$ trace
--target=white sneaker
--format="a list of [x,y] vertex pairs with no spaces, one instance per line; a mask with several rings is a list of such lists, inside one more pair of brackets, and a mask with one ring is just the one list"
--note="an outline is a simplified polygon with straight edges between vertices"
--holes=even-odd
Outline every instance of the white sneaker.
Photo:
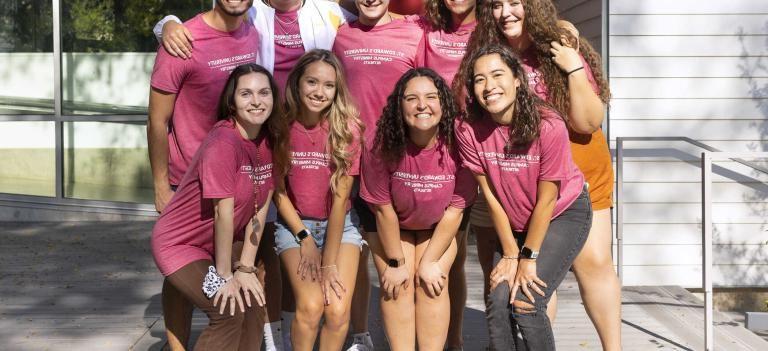
[[374,351],[374,346],[371,338],[370,333],[367,332],[363,333],[353,334],[353,339],[351,344],[347,351]]

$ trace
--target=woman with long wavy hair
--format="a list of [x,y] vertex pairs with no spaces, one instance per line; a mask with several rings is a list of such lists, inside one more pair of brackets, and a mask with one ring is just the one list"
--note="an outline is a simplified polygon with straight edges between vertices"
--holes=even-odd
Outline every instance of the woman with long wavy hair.
[[296,303],[296,313],[291,332],[291,343],[294,350],[312,350],[321,321],[320,350],[340,350],[346,337],[349,324],[350,309],[362,242],[362,238],[357,228],[357,216],[351,208],[350,197],[354,176],[358,174],[363,128],[351,103],[343,72],[339,61],[330,51],[315,49],[303,55],[288,76],[285,101],[286,120],[290,125],[289,137],[282,140],[290,154],[290,165],[285,175],[276,181],[275,203],[279,212],[275,235],[275,246],[292,287]]
[[592,221],[591,203],[584,177],[572,160],[567,128],[563,118],[528,87],[523,66],[508,47],[497,45],[483,46],[467,55],[469,68],[462,77],[468,92],[466,117],[456,126],[456,137],[464,166],[471,169],[487,201],[490,215],[501,245],[494,252],[495,267],[491,275],[491,291],[487,301],[487,315],[491,350],[555,350],[555,343],[550,320],[547,315],[547,304],[585,243]]
[[[509,47],[520,57],[527,74],[529,85],[537,95],[548,102],[566,118],[574,161],[583,173],[589,186],[594,218],[592,229],[584,249],[574,262],[573,269],[578,282],[586,310],[597,330],[604,350],[617,350],[621,348],[620,299],[620,284],[613,268],[611,253],[612,236],[610,212],[612,201],[613,177],[609,148],[601,128],[605,109],[610,98],[609,86],[602,72],[600,57],[586,40],[577,38],[568,30],[558,24],[556,8],[550,0],[488,0],[477,7],[478,24],[468,44],[468,54],[488,44],[500,44]],[[494,244],[479,238],[478,251],[485,253],[479,258],[489,264],[488,253],[492,252]],[[463,77],[470,68],[468,60],[464,60],[460,69]],[[454,86],[454,92],[460,92],[464,89],[458,81]]]
[[363,160],[361,196],[372,208],[376,218],[377,230],[369,239],[382,290],[380,301],[385,330],[392,350],[428,350],[442,350],[448,333],[450,314],[447,286],[451,283],[448,275],[457,251],[456,237],[463,215],[463,210],[475,199],[477,186],[468,170],[462,167],[454,144],[453,127],[457,111],[450,89],[440,76],[429,68],[410,69],[398,81],[377,124],[375,139],[367,145]]

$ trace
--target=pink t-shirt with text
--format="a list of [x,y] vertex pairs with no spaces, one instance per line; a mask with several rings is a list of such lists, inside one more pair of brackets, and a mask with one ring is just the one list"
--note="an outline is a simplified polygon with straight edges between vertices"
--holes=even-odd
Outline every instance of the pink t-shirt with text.
[[[294,121],[290,127],[290,138],[291,165],[286,178],[286,189],[291,202],[301,217],[323,220],[328,219],[333,199],[330,186],[331,176],[335,168],[328,149],[330,145],[328,138],[329,130],[328,121],[324,119],[322,123],[310,129],[305,128],[301,123]],[[355,138],[348,150],[353,162],[347,174],[355,177],[360,171],[360,141],[359,132],[353,132]],[[351,207],[351,203],[348,199],[347,206],[347,212]]]
[[392,204],[398,216],[400,228],[411,230],[420,230],[433,228],[442,218],[448,206],[464,209],[473,203],[477,193],[477,185],[471,172],[461,165],[458,152],[451,152],[447,146],[441,142],[430,148],[420,148],[409,142],[404,156],[394,167],[390,166],[368,147],[364,154],[360,196],[371,205]]
[[560,182],[559,192],[553,214],[553,218],[558,216],[572,204],[581,193],[584,183],[584,177],[572,160],[567,128],[563,120],[554,112],[541,109],[540,137],[527,146],[514,147],[506,153],[505,146],[509,137],[509,127],[498,124],[488,117],[475,122],[459,121],[456,126],[456,137],[463,164],[476,174],[482,174],[487,176],[510,221],[513,231],[526,231],[536,202],[539,180]]
[[231,121],[220,121],[211,131],[192,160],[190,166],[173,198],[159,218],[153,230],[151,243],[155,262],[163,275],[167,276],[193,261],[205,259],[214,260],[214,207],[212,199],[234,198],[234,213],[233,226],[235,239],[243,240],[245,227],[255,214],[256,206],[262,207],[266,205],[268,193],[274,188],[273,173],[272,152],[264,132],[255,140],[244,139]]
[[298,19],[300,8],[295,10],[286,12],[276,11],[274,21],[275,60],[274,65],[274,77],[280,90],[280,95],[284,96],[288,75],[305,51],[299,27]]
[[250,23],[243,22],[237,30],[230,32],[218,31],[204,22],[202,15],[198,15],[183,24],[195,38],[195,53],[191,59],[185,60],[171,56],[161,46],[158,50],[151,78],[151,86],[159,90],[177,95],[175,101],[173,114],[169,126],[169,180],[171,185],[178,185],[202,141],[216,122],[216,109],[221,92],[231,71],[238,65],[257,61],[258,34]]
[[466,53],[468,41],[478,22],[474,21],[469,23],[461,25],[454,29],[449,31],[434,28],[429,24],[425,24],[426,31],[422,44],[422,48],[419,53],[418,62],[419,66],[430,68],[437,72],[447,83],[450,88],[453,80]]
[[366,128],[364,134],[366,141],[375,135],[376,123],[381,115],[387,99],[400,77],[411,68],[417,67],[416,58],[423,33],[423,28],[418,16],[408,16],[401,19],[397,19],[383,25],[372,27],[363,25],[357,21],[346,24],[339,28],[332,50],[340,60],[344,68],[350,92],[359,110],[361,119]]

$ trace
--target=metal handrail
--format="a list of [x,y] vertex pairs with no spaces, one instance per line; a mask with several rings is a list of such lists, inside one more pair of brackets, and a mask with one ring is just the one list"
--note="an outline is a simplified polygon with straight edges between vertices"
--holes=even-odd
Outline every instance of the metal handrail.
[[725,152],[687,137],[617,137],[616,142],[617,174],[617,189],[616,193],[617,209],[617,273],[623,286],[623,224],[624,202],[623,197],[624,189],[623,172],[623,141],[682,141],[707,150],[701,153],[702,183],[702,272],[704,296],[704,309],[705,313],[704,320],[704,350],[709,351],[714,349],[713,305],[712,260],[712,203],[711,199],[712,177],[712,162],[720,160],[732,160],[768,175],[768,169],[744,160],[746,158],[768,158],[768,152]]

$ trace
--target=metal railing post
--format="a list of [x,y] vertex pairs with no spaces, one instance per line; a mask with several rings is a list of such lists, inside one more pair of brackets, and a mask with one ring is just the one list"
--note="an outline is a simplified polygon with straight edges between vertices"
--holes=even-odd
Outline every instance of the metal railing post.
[[712,259],[712,197],[712,158],[710,152],[704,151],[701,158],[702,178],[702,270],[704,296],[704,332],[705,340],[704,350],[709,351],[714,349],[713,308]]
[[623,276],[623,225],[624,218],[623,214],[624,210],[623,199],[624,184],[623,179],[623,138],[620,137],[616,139],[616,143],[617,190],[616,188],[617,214],[616,236],[617,242],[617,253],[616,257],[617,263],[617,273],[619,281],[622,287],[624,285]]

